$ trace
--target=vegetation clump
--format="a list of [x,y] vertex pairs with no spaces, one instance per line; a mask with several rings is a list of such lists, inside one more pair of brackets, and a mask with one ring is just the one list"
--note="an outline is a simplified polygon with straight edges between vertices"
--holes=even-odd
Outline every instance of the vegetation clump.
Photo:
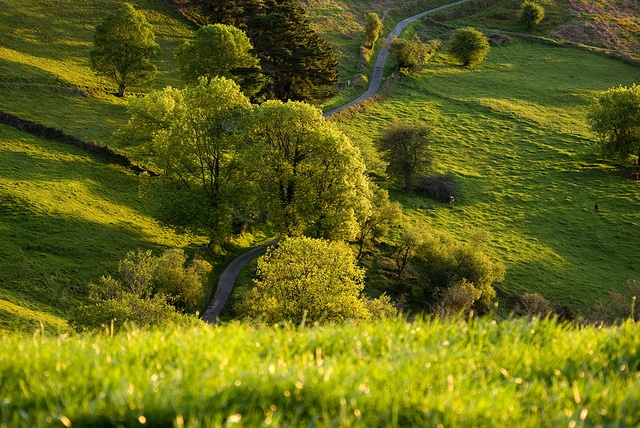
[[489,42],[481,32],[471,27],[457,29],[453,34],[448,43],[448,49],[451,55],[462,63],[463,66],[470,67],[482,63],[489,52],[490,48]]
[[525,0],[522,4],[519,13],[519,17],[522,23],[526,26],[528,30],[532,30],[535,26],[539,25],[544,18],[545,12],[544,7],[538,3],[529,0]]
[[123,97],[126,87],[133,84],[147,83],[153,79],[157,72],[157,67],[152,61],[159,51],[152,28],[143,14],[135,10],[131,3],[124,3],[117,11],[107,16],[96,28],[94,39],[94,48],[90,54],[91,66],[97,74],[108,78],[118,83],[118,96]]
[[373,315],[370,310],[375,308],[375,315],[394,315],[394,310],[387,298],[370,305],[366,297],[361,296],[364,286],[365,271],[357,265],[356,260],[348,245],[340,242],[301,237],[287,239],[280,241],[277,248],[268,250],[267,254],[259,259],[256,279],[252,288],[248,290],[240,303],[235,308],[240,317],[258,320],[268,324],[286,321],[298,324],[302,322],[317,323],[371,320]]

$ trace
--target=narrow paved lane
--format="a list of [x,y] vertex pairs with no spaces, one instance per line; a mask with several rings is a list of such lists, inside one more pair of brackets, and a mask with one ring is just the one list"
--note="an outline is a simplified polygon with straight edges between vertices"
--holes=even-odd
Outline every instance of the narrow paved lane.
[[469,0],[461,0],[456,2],[425,11],[421,13],[405,19],[397,24],[390,33],[386,40],[385,47],[381,48],[376,59],[372,73],[369,79],[370,83],[367,91],[357,98],[331,111],[324,113],[325,118],[338,112],[347,107],[353,106],[373,96],[379,91],[382,81],[384,70],[389,54],[388,46],[394,38],[399,36],[406,27],[411,23],[425,16],[443,9],[461,4]]

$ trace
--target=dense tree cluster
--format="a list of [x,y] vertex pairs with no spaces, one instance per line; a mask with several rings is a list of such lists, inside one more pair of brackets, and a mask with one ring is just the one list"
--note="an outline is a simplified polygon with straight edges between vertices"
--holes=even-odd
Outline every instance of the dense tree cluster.
[[368,178],[359,152],[345,135],[324,119],[320,110],[303,102],[283,102],[274,100],[253,106],[233,81],[223,78],[204,79],[181,90],[170,88],[151,92],[147,97],[133,100],[130,105],[131,119],[118,136],[136,152],[139,159],[163,172],[162,176],[152,179],[162,196],[163,218],[170,224],[203,230],[215,239],[221,239],[229,234],[233,215],[257,216],[267,211],[280,233],[292,236],[303,234],[309,236],[333,239],[354,239],[358,232],[360,221],[370,212]]
[[258,261],[257,280],[235,309],[241,317],[258,319],[266,323],[289,321],[298,324],[303,321],[314,323],[342,321],[365,321],[377,317],[395,315],[395,310],[386,296],[372,300],[361,295],[364,287],[365,270],[358,266],[349,246],[341,242],[301,237],[287,239],[279,243],[278,247],[270,251]]
[[223,24],[232,25],[241,29],[247,34],[253,46],[253,52],[259,59],[262,72],[268,79],[263,89],[263,96],[268,99],[303,101],[313,102],[331,94],[338,79],[338,60],[329,43],[324,40],[315,32],[306,16],[303,8],[298,0],[245,0],[239,1],[217,0],[213,1],[191,0],[184,2],[191,7],[191,17],[203,24]]

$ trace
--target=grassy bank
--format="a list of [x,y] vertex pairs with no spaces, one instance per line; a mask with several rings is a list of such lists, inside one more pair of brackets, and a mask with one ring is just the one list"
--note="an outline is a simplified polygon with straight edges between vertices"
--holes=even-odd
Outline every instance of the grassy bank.
[[145,332],[136,331],[111,337],[100,335],[61,337],[14,335],[0,339],[0,383],[4,394],[0,409],[0,423],[11,427],[66,426],[230,426],[521,426],[634,426],[640,423],[640,366],[638,326],[631,324],[605,329],[574,329],[547,322],[473,320],[448,323],[388,321],[375,324],[316,327],[303,330],[297,327],[255,329],[242,324]]

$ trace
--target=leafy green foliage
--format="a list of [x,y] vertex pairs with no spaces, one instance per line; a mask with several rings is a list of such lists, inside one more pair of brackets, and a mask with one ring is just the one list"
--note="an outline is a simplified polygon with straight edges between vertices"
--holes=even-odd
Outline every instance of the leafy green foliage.
[[543,6],[533,1],[525,0],[522,4],[519,13],[519,17],[525,26],[530,30],[539,24],[544,19],[545,11]]
[[181,315],[175,310],[184,311],[193,310],[202,298],[202,283],[205,276],[212,268],[208,263],[200,259],[194,259],[189,265],[183,250],[171,249],[164,252],[161,257],[154,257],[150,251],[129,252],[126,258],[119,263],[118,271],[120,280],[104,275],[97,284],[89,284],[89,305],[83,305],[75,310],[71,322],[76,329],[93,329],[111,325],[120,328],[129,323],[133,323],[139,326],[152,326],[181,320]]
[[385,236],[390,226],[394,226],[400,223],[402,216],[402,206],[397,202],[391,202],[387,191],[377,187],[374,183],[370,183],[371,192],[370,201],[371,210],[365,218],[360,221],[360,229],[357,236],[356,241],[358,245],[358,252],[357,259],[360,260],[366,251],[373,249],[377,240]]
[[457,29],[451,37],[448,43],[448,49],[450,54],[461,62],[465,66],[473,66],[482,63],[490,50],[490,46],[487,40],[481,32],[471,27]]
[[379,146],[384,160],[388,162],[387,171],[391,176],[402,182],[403,188],[407,191],[413,187],[416,176],[424,174],[432,163],[432,157],[428,147],[431,140],[431,128],[424,123],[411,123],[402,121],[394,123],[382,132],[379,142]]
[[481,247],[456,243],[444,236],[428,235],[420,245],[419,250],[415,250],[414,264],[419,265],[422,273],[412,286],[412,290],[415,297],[422,300],[424,306],[431,307],[435,313],[445,315],[454,315],[461,311],[466,311],[473,309],[478,313],[483,314],[493,310],[496,302],[496,293],[493,287],[494,283],[501,281],[505,274],[505,269],[502,263],[492,260],[483,252]]
[[634,84],[630,87],[623,87],[611,88],[599,94],[591,105],[587,118],[591,130],[599,137],[604,154],[625,162],[633,155],[638,155],[637,164],[640,165],[640,86]]
[[383,29],[383,24],[376,12],[370,12],[365,15],[364,36],[363,44],[365,48],[369,49],[373,49],[373,48],[381,33]]
[[297,324],[306,320],[310,322],[358,321],[371,319],[371,313],[367,308],[368,304],[379,313],[385,313],[385,307],[391,307],[389,300],[381,300],[373,304],[364,302],[360,297],[364,284],[365,271],[356,265],[356,261],[348,245],[335,241],[328,241],[303,237],[283,239],[275,249],[269,249],[266,255],[258,260],[257,278],[253,288],[247,291],[241,302],[236,307],[237,313],[244,318],[256,319],[268,324],[284,321],[289,321]]
[[107,16],[96,28],[94,40],[94,50],[90,52],[91,66],[97,74],[114,80],[119,85],[118,94],[122,98],[127,86],[138,83],[144,83],[152,80],[157,72],[157,68],[152,62],[153,57],[158,53],[159,47],[155,42],[155,38],[152,28],[142,13],[136,11],[130,3],[124,3],[117,11]]
[[358,150],[351,144],[350,140],[333,125],[325,121],[320,110],[303,102],[283,102],[271,100],[256,108],[252,114],[250,131],[246,136],[251,159],[245,161],[247,167],[253,169],[253,192],[260,197],[256,202],[263,209],[267,209],[282,233],[291,236],[304,234],[312,237],[332,239],[354,239],[358,231],[358,220],[364,217],[369,210],[368,191],[368,182],[365,172],[365,167]]
[[243,112],[250,109],[250,103],[233,81],[217,77],[210,80],[202,78],[197,85],[192,85],[180,90],[168,87],[161,91],[154,91],[146,97],[132,100],[129,107],[130,119],[126,126],[118,135],[123,144],[133,145],[141,159],[164,172],[162,176],[154,179],[163,195],[162,202],[162,216],[168,223],[198,230],[205,230],[212,238],[219,239],[225,236],[230,230],[233,197],[238,195],[236,187],[241,179],[236,164],[235,154],[238,150],[237,126]]
[[194,40],[185,42],[178,52],[176,57],[180,65],[181,78],[188,83],[197,83],[199,78],[203,76],[209,79],[216,77],[225,77],[235,81],[242,89],[245,95],[250,97],[256,94],[265,83],[261,76],[259,60],[250,52],[253,48],[249,39],[243,31],[233,26],[222,24],[206,25],[199,29]]
[[399,38],[395,38],[391,43],[389,51],[396,59],[398,64],[398,71],[405,74],[419,71],[426,62],[435,54],[437,49],[440,45],[440,41],[433,40],[425,44],[416,33],[410,41],[408,40]]

